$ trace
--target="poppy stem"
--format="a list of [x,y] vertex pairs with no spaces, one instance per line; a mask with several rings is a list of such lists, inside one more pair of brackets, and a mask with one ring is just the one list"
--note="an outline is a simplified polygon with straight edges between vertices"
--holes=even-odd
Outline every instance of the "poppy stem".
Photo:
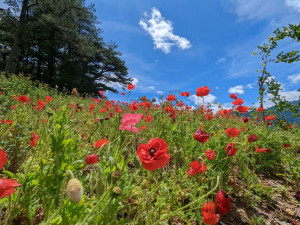
[[8,224],[8,222],[10,217],[9,214],[10,216],[11,206],[11,195],[7,196],[9,197],[8,203],[8,207],[5,215],[6,219],[5,217],[4,225]]
[[163,218],[159,220],[152,224],[154,225],[158,224],[164,220],[172,216],[177,214],[178,212],[183,210],[198,202],[212,193],[218,188],[219,184],[220,177],[218,175],[217,177],[217,181],[215,187],[209,191],[209,192],[190,203],[176,210],[171,213],[166,215],[167,216],[163,216]]

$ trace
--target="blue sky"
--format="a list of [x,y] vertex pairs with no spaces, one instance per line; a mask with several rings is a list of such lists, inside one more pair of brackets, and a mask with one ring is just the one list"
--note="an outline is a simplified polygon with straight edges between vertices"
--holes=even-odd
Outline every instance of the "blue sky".
[[[135,78],[136,88],[131,96],[140,96],[159,97],[161,92],[165,96],[174,90],[189,91],[193,96],[197,87],[208,86],[211,90],[211,95],[205,98],[207,103],[218,102],[226,106],[230,103],[229,93],[235,93],[245,100],[245,105],[250,106],[257,103],[258,92],[257,85],[257,75],[256,70],[260,70],[260,56],[250,56],[256,47],[266,42],[268,37],[278,27],[299,23],[300,13],[300,0],[223,0],[211,0],[207,1],[191,0],[109,0],[86,1],[95,4],[96,14],[103,30],[104,41],[115,41],[118,45],[118,50],[123,53],[122,58],[129,69],[129,76]],[[268,68],[271,73],[284,87],[282,94],[289,100],[299,100],[299,92],[295,91],[299,88],[300,78],[300,63],[289,64],[273,64]],[[300,45],[289,40],[285,40],[279,43],[278,50],[299,49]],[[194,104],[197,98],[192,96],[184,101],[189,104]],[[109,93],[109,98],[122,99],[122,96]]]
[[[87,4],[95,4],[96,14],[103,31],[102,35],[105,41],[114,41],[118,46],[118,50],[123,53],[122,57],[129,69],[129,76],[134,78],[135,89],[131,95],[133,99],[145,95],[151,98],[159,98],[162,92],[165,97],[169,94],[179,90],[184,92],[189,91],[192,95],[188,98],[182,97],[187,104],[194,105],[198,98],[194,95],[198,87],[208,86],[211,90],[210,95],[205,98],[205,103],[212,103],[217,102],[226,107],[233,101],[229,97],[230,93],[238,94],[240,98],[244,98],[246,106],[257,105],[258,90],[257,85],[257,70],[260,70],[260,56],[250,56],[257,46],[263,44],[276,28],[300,22],[300,0],[211,0],[207,1],[191,0],[101,0],[94,1],[87,0]],[[281,94],[291,101],[299,99],[300,69],[300,63],[288,64],[282,63],[278,64],[270,63],[268,67],[269,72],[282,84],[284,89]],[[277,53],[282,50],[295,50],[300,48],[300,43],[294,43],[290,40],[283,40],[278,46]],[[110,99],[126,100],[126,96],[121,96],[122,89],[116,84],[111,84],[120,90],[120,94],[106,93]],[[271,106],[270,102],[266,102],[266,106]]]

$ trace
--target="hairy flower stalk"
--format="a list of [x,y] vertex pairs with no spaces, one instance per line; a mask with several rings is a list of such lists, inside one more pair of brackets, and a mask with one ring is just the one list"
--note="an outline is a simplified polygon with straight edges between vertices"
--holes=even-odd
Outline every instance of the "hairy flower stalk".
[[185,209],[198,202],[212,193],[217,189],[219,185],[219,181],[220,177],[218,175],[217,178],[217,182],[214,188],[204,195],[203,195],[194,201],[176,210],[169,214],[168,214],[161,219],[157,221],[154,223],[152,224],[154,225],[158,224],[164,220],[172,216],[177,214],[179,212]]

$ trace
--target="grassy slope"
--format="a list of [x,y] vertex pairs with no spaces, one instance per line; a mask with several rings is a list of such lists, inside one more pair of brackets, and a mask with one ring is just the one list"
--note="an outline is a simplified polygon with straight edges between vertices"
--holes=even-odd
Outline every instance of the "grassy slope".
[[[2,177],[16,177],[21,185],[11,199],[12,203],[9,210],[9,196],[0,200],[0,206],[3,210],[2,217],[9,224],[47,223],[58,224],[92,223],[97,224],[152,224],[162,218],[170,215],[165,221],[181,222],[189,224],[196,224],[202,222],[201,205],[209,200],[215,201],[217,190],[204,198],[199,199],[216,186],[216,178],[220,175],[220,185],[235,202],[241,201],[251,208],[263,201],[272,201],[272,190],[264,187],[259,176],[263,175],[278,176],[296,186],[299,181],[299,165],[300,133],[298,128],[286,130],[278,129],[270,129],[265,125],[258,125],[252,121],[245,123],[235,118],[220,117],[207,121],[204,115],[196,111],[178,111],[175,122],[165,113],[162,106],[157,108],[153,106],[146,110],[141,107],[133,112],[152,116],[153,120],[147,124],[143,118],[136,127],[147,126],[145,130],[134,133],[118,130],[123,112],[133,113],[131,109],[120,103],[121,115],[115,112],[115,103],[112,109],[103,101],[95,103],[89,98],[65,95],[38,83],[32,83],[26,78],[13,76],[7,79],[1,74],[0,83],[0,120],[13,120],[13,125],[0,124],[0,148],[8,153],[8,161],[2,170]],[[137,146],[148,141],[156,136],[166,141],[171,159],[167,165],[155,171],[148,171],[144,169],[136,155]],[[71,201],[64,193],[65,185],[69,178],[65,176],[66,170],[71,170],[76,178],[82,182],[84,189],[83,198],[78,204]],[[195,177],[188,177],[189,163],[202,158],[207,166],[206,172]],[[202,144],[193,139],[193,135],[201,125],[207,133],[215,133],[206,143]],[[230,138],[224,133],[227,127],[245,128],[238,137]],[[39,99],[43,101],[47,95],[54,98],[40,112],[33,108]],[[227,157],[225,148],[229,142],[234,142],[239,150],[235,156]],[[84,161],[88,154],[97,154],[100,163],[87,166]],[[104,138],[109,140],[109,145],[100,149],[93,147],[93,143]],[[259,222],[261,216],[249,210],[248,223]],[[214,149],[217,158],[210,161],[206,159],[204,150]],[[29,145],[34,130],[39,136],[38,143],[33,149]],[[21,103],[12,98],[23,94],[30,98],[30,103]],[[255,153],[255,145],[273,150],[268,153]],[[259,137],[257,143],[250,143],[246,140],[250,134],[255,134]],[[111,189],[116,186],[121,187],[122,193],[117,195]],[[112,173],[117,170],[122,174],[120,179],[113,178]],[[235,205],[232,211],[222,219],[230,217],[235,218]],[[183,210],[181,208],[198,199],[197,203]],[[90,114],[89,107],[92,102],[96,108]],[[286,149],[281,146],[287,142],[293,146]],[[237,216],[233,224],[241,224]],[[99,110],[104,108],[109,111],[103,113]],[[176,216],[169,214],[177,210]],[[110,118],[111,111],[115,115]],[[44,118],[48,123],[42,122]],[[80,108],[76,113],[76,108]]]

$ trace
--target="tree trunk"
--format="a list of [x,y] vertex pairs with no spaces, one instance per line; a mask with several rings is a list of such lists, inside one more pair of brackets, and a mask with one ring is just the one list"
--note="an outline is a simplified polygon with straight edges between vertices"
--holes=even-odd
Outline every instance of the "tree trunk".
[[15,35],[14,40],[9,56],[8,60],[5,67],[5,71],[9,73],[15,73],[18,63],[19,59],[20,45],[22,37],[22,34],[23,28],[26,22],[26,13],[28,5],[29,0],[23,0],[21,12],[20,17],[19,25],[17,31]]
[[259,80],[258,79],[259,91],[260,97],[259,95],[260,103],[260,107],[264,108],[263,107],[263,101],[264,93],[265,89],[264,91],[265,76],[266,72],[267,58],[268,58],[266,54],[264,61],[263,67],[262,74]]

